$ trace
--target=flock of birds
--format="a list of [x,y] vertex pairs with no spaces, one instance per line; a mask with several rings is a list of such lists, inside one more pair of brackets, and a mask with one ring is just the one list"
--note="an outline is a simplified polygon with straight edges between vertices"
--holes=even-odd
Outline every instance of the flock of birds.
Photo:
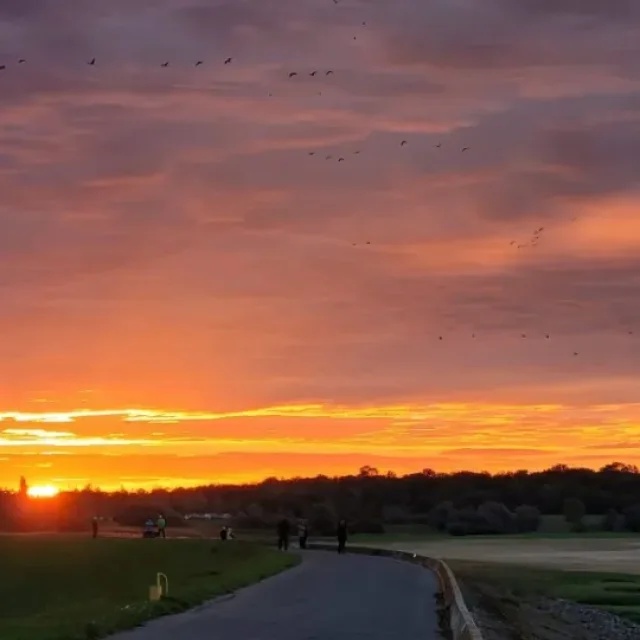
[[[546,227],[542,226],[533,231],[527,241],[520,243],[513,239],[509,244],[512,248],[519,249],[537,246]],[[334,69],[320,70],[316,69],[308,72],[296,71],[289,71],[286,76],[291,80],[306,74],[309,78],[334,76]],[[328,154],[324,156],[325,161],[336,160],[340,163],[345,161],[345,155],[338,155]],[[222,65],[229,65],[233,63],[234,57],[227,57],[222,60]],[[98,60],[94,57],[85,62],[88,66],[95,67]],[[206,61],[200,59],[193,62],[193,67],[202,67]],[[158,65],[162,68],[169,68],[171,63],[168,59]],[[403,139],[399,143],[400,148],[409,145],[409,140]],[[16,65],[23,65],[27,63],[26,58],[19,58]],[[4,62],[0,67],[0,72],[8,71],[8,65]],[[460,148],[460,153],[466,153],[471,149],[467,146]],[[314,151],[308,151],[308,156],[317,156],[320,152]],[[361,149],[357,149],[351,152],[356,156],[361,153]],[[550,333],[542,334],[545,340],[550,340]],[[442,149],[442,143],[440,142],[434,145],[437,149]],[[519,338],[528,339],[527,333],[522,333]],[[439,334],[438,341],[444,341],[444,336]],[[579,351],[573,351],[574,358],[579,355]],[[332,0],[335,5],[340,4],[339,0]],[[367,27],[367,22],[362,20],[362,26]],[[353,242],[352,247],[359,246],[359,243]],[[472,333],[471,338],[476,339],[476,333]],[[361,244],[371,245],[370,240]],[[627,335],[633,335],[633,331],[629,330]],[[358,38],[354,34],[353,41]],[[572,221],[578,219],[573,216]],[[268,93],[270,98],[273,93]]]

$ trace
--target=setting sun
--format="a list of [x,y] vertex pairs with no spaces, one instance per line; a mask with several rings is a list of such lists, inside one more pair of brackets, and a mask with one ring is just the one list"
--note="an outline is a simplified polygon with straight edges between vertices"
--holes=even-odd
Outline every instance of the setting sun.
[[59,492],[58,488],[51,485],[39,485],[28,488],[27,494],[31,497],[38,498],[50,498],[56,496]]

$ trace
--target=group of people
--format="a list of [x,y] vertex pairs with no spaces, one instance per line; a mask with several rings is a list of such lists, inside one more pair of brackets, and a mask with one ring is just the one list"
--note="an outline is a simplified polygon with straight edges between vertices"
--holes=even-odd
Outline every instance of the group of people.
[[230,540],[228,539],[233,539],[234,537],[233,531],[231,527],[225,525],[221,528],[220,533],[220,539],[223,541]]
[[[287,518],[283,518],[278,523],[277,527],[278,545],[278,549],[286,551],[289,547],[289,541],[291,530],[291,524]],[[346,520],[343,519],[339,521],[336,532],[337,542],[337,551],[341,554],[346,551],[346,544],[348,536],[348,528]],[[304,520],[299,520],[297,529],[299,549],[307,549],[308,532],[308,523]]]

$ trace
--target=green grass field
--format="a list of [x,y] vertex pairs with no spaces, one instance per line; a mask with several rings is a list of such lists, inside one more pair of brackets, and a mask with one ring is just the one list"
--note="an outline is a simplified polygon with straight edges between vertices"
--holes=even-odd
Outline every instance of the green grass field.
[[[598,529],[603,516],[585,516],[584,522],[589,530],[582,533],[575,533],[570,530],[570,526],[562,516],[552,515],[544,515],[541,520],[541,526],[537,532],[522,534],[510,534],[506,537],[511,539],[526,538],[603,538],[630,537],[638,535],[630,532],[609,532]],[[386,525],[384,534],[359,534],[352,536],[352,542],[366,544],[378,542],[388,543],[393,542],[407,542],[447,538],[453,538],[447,534],[439,532],[426,525]],[[505,537],[505,536],[466,536],[459,539],[475,539]]]
[[[5,640],[92,640],[139,624],[151,618],[184,610],[217,595],[227,593],[271,575],[297,563],[300,559],[294,554],[283,554],[255,545],[235,541],[223,544],[204,540],[91,539],[75,537],[0,537],[0,639]],[[156,603],[148,602],[149,586],[154,584],[159,570],[169,577],[169,596]]]
[[448,563],[463,583],[480,586],[487,585],[494,589],[499,588],[508,592],[518,599],[539,596],[558,598],[598,607],[640,623],[640,576],[614,573],[598,573],[539,569],[526,566],[505,565],[489,563],[451,560]]

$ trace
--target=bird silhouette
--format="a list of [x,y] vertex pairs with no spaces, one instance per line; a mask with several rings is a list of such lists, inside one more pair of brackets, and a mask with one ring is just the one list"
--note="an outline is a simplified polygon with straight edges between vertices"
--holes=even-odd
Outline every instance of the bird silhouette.
[[24,59],[19,59],[18,63],[21,64],[25,63],[27,61]]
[[203,61],[200,60],[195,63],[196,68],[198,66],[199,66],[203,64]]
[[6,65],[2,64],[4,65],[0,65],[0,71],[4,70],[6,69]]
[[573,355],[576,356],[578,355],[578,352],[573,352]]
[[230,64],[232,62],[232,58],[230,57],[228,58],[226,58],[224,62],[225,66],[227,64]]
[[334,73],[332,70],[327,70],[325,74],[326,76],[331,75]]
[[514,245],[515,243],[515,242],[513,239],[510,243],[510,245]]
[[548,339],[550,338],[549,334],[545,334],[545,338]]
[[290,78],[291,78],[298,75],[297,72],[290,72],[288,76]]
[[463,147],[461,151],[463,152],[468,151],[469,148],[467,147]]
[[363,21],[362,24],[364,26],[366,26],[366,21]]
[[437,148],[441,148],[442,145],[443,144],[439,143],[434,146]]
[[353,36],[353,40],[356,40],[357,39],[356,36]]
[[332,157],[331,155],[327,155],[326,158],[326,160],[328,160],[332,158]]
[[522,339],[523,338],[526,338],[526,334],[522,333],[524,334],[521,334]]
[[439,340],[442,341],[443,339],[443,337],[441,336],[439,336]]
[[308,155],[311,156],[315,155],[315,152],[309,152]]
[[344,161],[344,158],[342,157],[341,156],[338,160],[338,162],[340,162]]
[[360,150],[356,150],[355,152],[354,150],[354,155],[356,155],[360,154]]
[[369,241],[367,241],[366,244],[369,245],[372,243]]
[[96,62],[96,58],[94,58],[86,64],[89,64],[87,65],[94,66]]
[[168,61],[163,63],[162,62],[161,66],[166,68],[167,67],[169,66],[169,62]]
[[309,73],[309,76],[314,77],[316,75],[317,71],[312,71],[314,72]]
[[402,140],[400,144],[400,146],[403,146],[407,144],[407,141],[406,140]]

